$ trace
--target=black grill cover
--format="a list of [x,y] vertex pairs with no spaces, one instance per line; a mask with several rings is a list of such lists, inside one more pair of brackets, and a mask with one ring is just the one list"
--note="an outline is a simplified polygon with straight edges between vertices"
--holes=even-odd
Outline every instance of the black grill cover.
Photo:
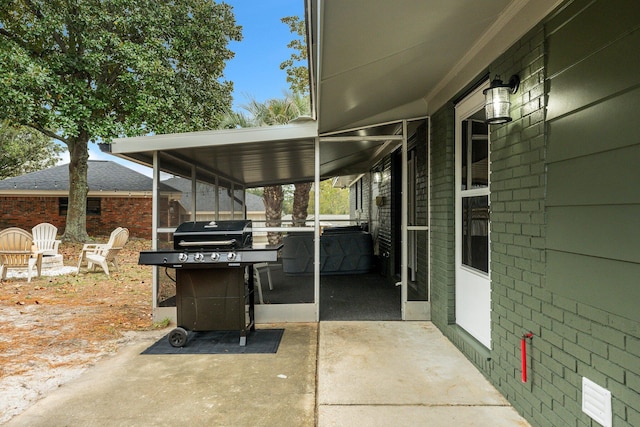
[[206,221],[186,222],[181,224],[174,233],[174,250],[205,250],[231,248],[247,248],[252,246],[252,224],[251,220],[225,220],[223,221]]

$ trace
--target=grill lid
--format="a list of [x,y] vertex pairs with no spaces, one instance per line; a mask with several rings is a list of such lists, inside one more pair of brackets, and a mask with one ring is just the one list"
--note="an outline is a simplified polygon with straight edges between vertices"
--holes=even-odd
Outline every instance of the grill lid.
[[252,224],[251,220],[226,220],[224,221],[204,221],[186,222],[181,224],[174,233],[174,249],[191,250],[201,250],[225,248],[244,248],[252,246]]

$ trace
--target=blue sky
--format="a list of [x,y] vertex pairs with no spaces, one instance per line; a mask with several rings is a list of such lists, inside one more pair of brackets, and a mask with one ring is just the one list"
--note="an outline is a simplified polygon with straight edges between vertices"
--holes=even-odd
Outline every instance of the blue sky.
[[[284,92],[290,88],[286,80],[286,72],[279,68],[280,64],[291,56],[292,50],[286,46],[295,37],[289,31],[288,27],[279,20],[284,17],[295,15],[303,17],[304,11],[304,0],[224,0],[233,7],[237,25],[242,25],[243,41],[230,43],[229,48],[235,53],[235,57],[227,63],[223,79],[234,82],[233,109],[243,111],[241,107],[249,102],[252,98],[262,102],[268,99],[282,97]],[[96,144],[89,143],[90,160],[112,160],[150,176],[150,169],[131,162],[121,160],[114,156],[100,152]],[[68,153],[64,153],[61,163],[69,163]]]
[[281,18],[294,15],[303,17],[304,11],[304,0],[226,0],[234,9],[237,24],[243,27],[243,41],[230,43],[230,49],[236,53],[236,57],[227,63],[225,74],[226,79],[234,82],[234,109],[246,104],[252,97],[261,102],[271,98],[279,98],[289,89],[289,85],[286,81],[286,73],[279,68],[280,64],[291,56],[292,50],[286,46],[295,37],[289,31],[288,27],[280,21]]

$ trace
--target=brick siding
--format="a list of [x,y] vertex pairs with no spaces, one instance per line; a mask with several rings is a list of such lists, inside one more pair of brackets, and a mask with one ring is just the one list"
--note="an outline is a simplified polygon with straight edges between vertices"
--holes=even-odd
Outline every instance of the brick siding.
[[[113,198],[106,197],[101,199],[101,215],[97,216],[87,215],[87,231],[90,236],[102,236],[109,235],[114,228],[121,226],[129,229],[131,237],[151,239],[151,220],[152,198],[127,198],[123,197]],[[59,197],[14,197],[0,196],[0,228],[17,227],[30,231],[32,227],[42,222],[48,222],[58,227],[59,234],[63,234],[67,216],[59,216]]]
[[455,228],[454,169],[455,156],[454,151],[454,111],[453,104],[448,104],[431,116],[431,178],[430,183],[431,203],[430,210],[431,220],[430,229],[431,251],[431,313],[433,322],[444,330],[447,325],[455,322],[455,300],[454,283],[455,249],[454,232]]

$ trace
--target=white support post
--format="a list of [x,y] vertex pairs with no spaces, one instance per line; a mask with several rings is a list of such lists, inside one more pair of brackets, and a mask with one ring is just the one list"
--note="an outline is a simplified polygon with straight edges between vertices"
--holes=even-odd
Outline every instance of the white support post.
[[219,214],[220,208],[219,201],[220,203],[219,194],[219,181],[218,176],[215,176],[214,192],[215,204],[215,220],[219,222]]
[[314,170],[315,168],[314,177],[314,228],[314,304],[316,308],[316,321],[320,321],[319,309],[320,303],[320,139],[315,137],[315,147]]
[[191,170],[191,191],[192,195],[191,202],[191,213],[192,211],[191,219],[192,221],[196,221],[197,217],[196,216],[196,209],[197,203],[196,205],[197,191],[196,170],[195,166],[192,165]]
[[405,310],[408,297],[407,287],[408,283],[408,232],[407,228],[408,224],[408,199],[407,195],[408,189],[408,177],[407,164],[408,160],[407,143],[407,121],[403,120],[402,124],[403,128],[402,133],[402,148],[401,152],[402,166],[401,178],[402,176],[401,195],[401,289],[402,311],[402,320],[405,320],[406,310]]
[[[158,249],[158,228],[159,208],[160,198],[159,200],[160,169],[158,151],[153,151],[153,169],[152,204],[152,242],[151,249],[155,251]],[[156,266],[152,268],[152,312],[155,313],[157,302],[159,282],[159,278],[158,273],[159,267]]]

